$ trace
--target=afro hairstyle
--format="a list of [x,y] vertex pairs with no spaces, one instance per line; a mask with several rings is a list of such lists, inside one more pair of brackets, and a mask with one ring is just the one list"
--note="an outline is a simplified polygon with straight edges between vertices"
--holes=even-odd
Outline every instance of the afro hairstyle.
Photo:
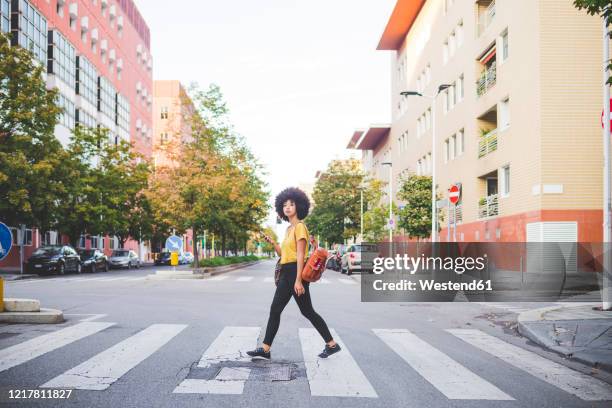
[[300,188],[290,187],[281,191],[275,198],[275,208],[278,216],[285,221],[289,221],[283,211],[284,204],[288,199],[295,203],[298,219],[302,220],[308,215],[310,207],[310,201],[308,197]]

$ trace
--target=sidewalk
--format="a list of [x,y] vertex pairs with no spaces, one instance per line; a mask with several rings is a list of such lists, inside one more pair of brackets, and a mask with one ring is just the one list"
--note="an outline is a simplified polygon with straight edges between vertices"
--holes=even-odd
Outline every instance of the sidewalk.
[[592,310],[598,303],[580,304],[572,304],[565,304],[527,311],[519,314],[518,321],[518,331],[524,336],[540,345],[566,357],[594,367],[598,367],[612,373],[612,311],[606,312]]

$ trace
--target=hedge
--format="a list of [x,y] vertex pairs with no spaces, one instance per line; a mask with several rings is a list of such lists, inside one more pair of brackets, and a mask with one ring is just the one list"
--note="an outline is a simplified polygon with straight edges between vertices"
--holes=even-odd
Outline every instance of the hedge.
[[254,255],[249,255],[245,256],[220,257],[216,257],[205,259],[199,259],[199,267],[212,267],[228,265],[237,263],[246,262],[256,261],[260,259],[260,258]]

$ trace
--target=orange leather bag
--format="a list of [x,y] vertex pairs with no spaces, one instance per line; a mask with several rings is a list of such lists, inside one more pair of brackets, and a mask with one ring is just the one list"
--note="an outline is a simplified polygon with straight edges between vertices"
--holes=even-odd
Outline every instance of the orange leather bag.
[[326,267],[327,260],[328,256],[328,250],[319,247],[314,250],[310,256],[305,264],[301,275],[303,280],[310,282],[315,282],[319,280]]

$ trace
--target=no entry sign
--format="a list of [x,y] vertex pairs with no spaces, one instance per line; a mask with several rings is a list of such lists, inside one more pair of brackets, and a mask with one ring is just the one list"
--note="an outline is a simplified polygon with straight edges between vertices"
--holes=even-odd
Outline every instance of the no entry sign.
[[459,188],[457,185],[452,185],[450,189],[449,190],[449,201],[453,204],[457,204],[457,203],[459,200],[460,193]]

